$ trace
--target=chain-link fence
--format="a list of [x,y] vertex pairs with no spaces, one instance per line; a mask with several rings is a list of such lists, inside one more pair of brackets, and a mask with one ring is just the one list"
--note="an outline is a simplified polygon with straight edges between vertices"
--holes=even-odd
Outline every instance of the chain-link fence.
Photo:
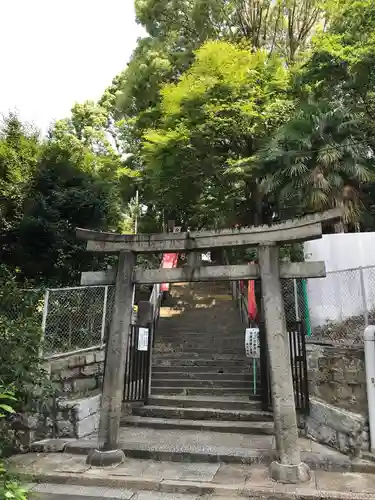
[[[363,329],[369,324],[375,324],[375,266],[329,272],[325,278],[309,279],[292,279],[282,280],[283,292],[286,317],[289,321],[303,321],[307,335],[316,340],[338,343],[363,343]],[[47,357],[59,354],[79,351],[97,346],[103,346],[108,333],[114,301],[115,286],[91,286],[49,289],[44,293],[40,290],[26,290],[22,292],[19,311],[7,310],[7,315],[15,319],[18,314],[35,314],[41,321],[44,333],[44,355]]]
[[44,352],[45,356],[77,351],[104,345],[110,321],[114,299],[114,286],[92,286],[88,287],[78,287],[51,289],[47,290],[45,296],[43,320],[44,342]]
[[303,280],[299,279],[283,280],[285,310],[287,318],[292,319],[303,320],[307,331],[308,335],[317,340],[338,343],[362,343],[364,328],[369,324],[374,324],[375,318],[375,267],[363,267],[359,268],[328,272],[325,278]]

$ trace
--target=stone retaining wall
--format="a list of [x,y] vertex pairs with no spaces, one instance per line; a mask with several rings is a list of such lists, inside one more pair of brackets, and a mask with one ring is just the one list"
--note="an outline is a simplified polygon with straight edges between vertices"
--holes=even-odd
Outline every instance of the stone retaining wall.
[[310,413],[302,421],[306,435],[321,443],[326,444],[344,453],[359,457],[362,451],[368,451],[369,447],[368,417],[364,351],[363,346],[337,346],[307,343],[307,360],[310,402]]
[[59,401],[58,406],[58,411],[56,421],[57,433],[56,431],[57,437],[67,437],[82,438],[89,435],[98,430],[99,426],[100,394],[91,397],[74,400],[67,400]]
[[348,346],[342,347],[327,345],[307,344],[307,360],[309,387],[310,396],[315,397],[339,408],[352,411],[354,407],[356,412],[367,417],[367,399],[365,369],[364,350],[363,346]]
[[24,452],[29,451],[33,442],[43,439],[58,438],[83,438],[97,431],[99,427],[100,394],[82,399],[66,400],[61,400],[57,401],[56,406],[44,414],[34,415],[16,414],[8,421],[2,420],[0,423],[0,434],[7,436],[7,441],[10,445],[13,452]]
[[311,438],[319,442],[330,446],[344,453],[357,457],[361,457],[361,451],[369,451],[369,435],[366,417],[337,407],[315,398],[310,398],[310,414],[304,418],[304,427],[306,436]]
[[100,391],[103,377],[105,353],[103,349],[96,349],[87,352],[46,360],[45,364],[57,389],[57,399],[51,404],[49,408],[45,408],[43,414],[32,415],[18,414],[13,417],[10,422],[2,421],[0,427],[0,433],[7,433],[8,441],[12,443],[14,451],[27,451],[32,443],[38,440],[46,438],[82,438],[97,431],[99,425]]
[[60,389],[60,396],[53,416],[52,413],[46,423],[46,437],[65,437],[82,438],[98,430],[99,421],[100,393],[104,369],[105,349],[96,349],[85,352],[48,360],[48,365],[51,378]]
[[103,348],[63,357],[49,359],[46,363],[50,373],[51,378],[57,385],[60,393],[65,395],[78,394],[83,395],[96,390],[100,390],[102,382],[104,367],[104,363],[105,353]]

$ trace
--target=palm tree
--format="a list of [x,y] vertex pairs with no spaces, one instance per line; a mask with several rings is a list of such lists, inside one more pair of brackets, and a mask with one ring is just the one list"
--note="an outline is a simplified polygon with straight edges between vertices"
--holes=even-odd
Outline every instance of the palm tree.
[[364,208],[362,201],[362,186],[375,178],[374,153],[361,132],[360,121],[357,117],[353,116],[339,103],[331,103],[320,101],[306,104],[299,108],[294,117],[279,129],[274,137],[266,146],[259,157],[266,173],[265,188],[267,192],[276,194],[280,209],[288,207],[302,208],[303,212],[314,212],[336,207],[343,207],[343,224],[357,223]]

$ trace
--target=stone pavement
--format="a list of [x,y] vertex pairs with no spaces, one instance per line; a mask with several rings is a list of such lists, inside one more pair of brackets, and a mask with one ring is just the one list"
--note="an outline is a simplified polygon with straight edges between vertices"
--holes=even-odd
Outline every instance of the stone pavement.
[[268,478],[268,467],[260,465],[210,463],[158,462],[151,460],[126,459],[123,464],[107,468],[91,468],[85,462],[85,456],[66,453],[29,453],[22,455],[17,455],[9,459],[13,470],[18,472],[24,480],[29,482],[33,497],[45,500],[75,500],[107,498],[129,500],[219,500],[235,498],[247,498],[267,500],[282,498],[289,500],[327,499],[348,500],[375,500],[375,475],[366,473],[313,471],[311,482],[297,486],[277,483]]
[[[224,433],[204,431],[172,430],[159,430],[147,428],[139,428],[125,427],[120,430],[120,444],[127,457],[134,458],[150,459],[159,461],[246,464],[262,464],[266,465],[276,458],[275,443],[274,435],[255,435]],[[314,469],[321,468],[332,471],[365,472],[375,473],[375,462],[360,460],[353,461],[347,456],[325,446],[305,438],[299,438],[302,460],[306,462]],[[79,440],[70,439],[46,440],[32,445],[32,451],[38,452],[51,451],[63,451],[76,454],[87,454],[89,450],[97,447],[97,435],[90,438]]]

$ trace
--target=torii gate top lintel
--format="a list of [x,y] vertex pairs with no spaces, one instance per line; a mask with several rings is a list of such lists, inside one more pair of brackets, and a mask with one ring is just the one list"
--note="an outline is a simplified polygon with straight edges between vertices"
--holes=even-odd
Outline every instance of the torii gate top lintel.
[[240,229],[226,229],[215,231],[199,231],[180,233],[163,233],[128,235],[115,233],[101,232],[77,228],[76,233],[78,238],[87,241],[87,250],[95,252],[116,253],[122,251],[132,251],[138,253],[182,252],[239,246],[256,246],[264,244],[296,242],[322,238],[322,224],[328,222],[333,223],[341,219],[343,210],[336,208],[325,212],[294,219],[268,226],[245,227]]

